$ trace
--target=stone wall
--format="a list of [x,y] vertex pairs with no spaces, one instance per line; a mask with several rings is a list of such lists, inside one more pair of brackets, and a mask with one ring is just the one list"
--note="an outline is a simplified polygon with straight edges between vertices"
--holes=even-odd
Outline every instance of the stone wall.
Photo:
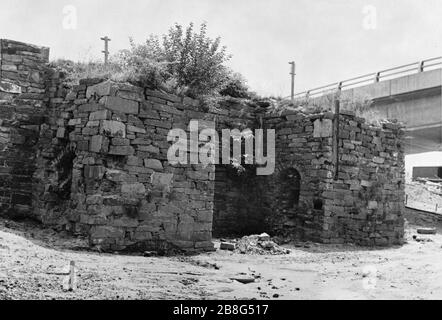
[[367,124],[364,119],[356,117],[352,114],[341,114],[339,122],[339,145],[338,154],[339,158],[336,178],[330,187],[322,195],[324,199],[324,208],[326,219],[324,239],[331,242],[350,242],[362,245],[389,245],[402,243],[404,234],[404,203],[405,199],[403,125],[387,122],[378,127]]
[[[190,114],[200,112],[196,101],[163,94],[129,85],[116,84],[109,81],[96,84],[84,81],[67,94],[66,101],[59,110],[55,136],[58,141],[67,144],[64,155],[71,172],[65,175],[70,181],[69,210],[61,217],[68,230],[89,235],[92,245],[99,245],[104,249],[119,250],[134,247],[148,249],[171,245],[187,249],[211,249],[214,166],[203,168],[198,165],[186,165],[170,166],[167,161],[167,151],[170,145],[167,139],[168,131],[173,127],[186,128]],[[53,189],[60,183],[55,179]]]
[[[178,248],[189,250],[213,250],[212,236],[239,235],[267,231],[273,235],[331,243],[349,242],[365,245],[387,245],[401,243],[403,236],[403,202],[404,198],[402,129],[399,125],[387,122],[380,126],[369,125],[349,111],[338,115],[331,113],[291,111],[276,115],[263,114],[267,105],[258,101],[229,98],[209,103],[126,84],[96,79],[83,79],[78,86],[68,87],[63,83],[63,75],[48,66],[48,49],[1,39],[0,110],[0,214],[12,217],[30,217],[54,227],[89,236],[91,246],[98,246],[104,250],[153,250]],[[172,142],[166,139],[170,129],[181,128],[188,133],[190,120],[199,120],[200,128],[231,129],[276,129],[276,172],[269,176],[256,176],[254,165],[245,166],[246,170],[240,174],[229,164],[203,166],[195,164],[171,165],[166,158]]]
[[[384,245],[399,244],[403,241],[404,183],[404,157],[402,141],[403,133],[401,125],[388,122],[380,126],[368,125],[363,118],[356,117],[353,112],[342,111],[339,117],[330,112],[311,114],[297,112],[280,117],[267,119],[267,127],[276,129],[277,134],[276,145],[277,173],[268,178],[267,198],[273,213],[271,217],[274,233],[306,240],[314,240],[326,243],[356,243],[362,245]],[[299,180],[299,188],[289,189]]]
[[[272,213],[269,217],[273,232],[284,237],[307,240],[322,241],[324,220],[325,219],[323,209],[315,206],[315,201],[322,201],[322,193],[332,173],[332,153],[331,124],[333,115],[293,113],[275,117],[266,118],[266,128],[276,129],[276,172],[267,178],[267,185],[265,197]],[[319,128],[314,127],[319,122]]]
[[167,152],[172,143],[167,140],[169,129],[180,128],[187,130],[190,120],[199,120],[200,129],[212,125],[219,129],[229,127],[246,127],[255,120],[250,111],[245,113],[247,107],[239,106],[234,99],[212,107],[204,106],[196,100],[109,81],[98,83],[91,80],[84,80],[67,93],[65,99],[54,98],[52,109],[56,111],[50,127],[52,139],[51,144],[53,159],[46,159],[41,184],[45,186],[44,192],[40,195],[39,212],[40,219],[46,223],[63,225],[72,232],[90,235],[91,245],[98,245],[104,249],[156,249],[160,246],[174,246],[188,250],[206,250],[212,248],[212,225],[215,191],[215,168],[212,164],[205,168],[201,165],[170,165],[167,159]]
[[40,127],[45,121],[47,113],[46,102],[47,95],[46,82],[49,70],[47,66],[49,49],[2,39],[0,43],[0,205],[2,213],[11,217],[28,216],[32,215],[32,204],[35,185],[31,182],[37,166],[39,133]]

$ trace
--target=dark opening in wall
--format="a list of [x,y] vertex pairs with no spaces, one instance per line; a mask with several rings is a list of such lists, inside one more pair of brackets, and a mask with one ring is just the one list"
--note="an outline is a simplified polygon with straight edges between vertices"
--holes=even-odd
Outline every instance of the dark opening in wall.
[[241,237],[245,235],[258,234],[264,232],[269,232],[266,218],[269,213],[267,207],[263,201],[263,176],[256,176],[256,168],[252,165],[244,165],[243,170],[239,170],[230,165],[217,165],[215,175],[214,205],[213,216],[213,236],[218,237],[228,237],[230,236]]
[[323,205],[323,201],[320,199],[314,199],[313,202],[313,206],[315,210],[322,210]]
[[280,177],[280,188],[281,192],[279,196],[281,203],[281,208],[289,210],[295,208],[299,204],[301,181],[301,177],[299,173],[296,169],[292,168],[288,168],[281,172]]
[[58,173],[58,186],[56,192],[59,198],[63,200],[66,200],[70,198],[71,190],[72,176],[73,162],[75,157],[75,153],[70,150],[66,150],[59,159],[56,166]]

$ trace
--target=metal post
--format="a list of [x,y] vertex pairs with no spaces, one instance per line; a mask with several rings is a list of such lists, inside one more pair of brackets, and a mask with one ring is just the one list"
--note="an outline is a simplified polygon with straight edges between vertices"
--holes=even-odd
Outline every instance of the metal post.
[[337,91],[338,89],[338,93],[336,94],[338,94],[338,98],[340,98],[340,94],[342,89],[343,82],[339,82],[338,84]]
[[104,63],[107,64],[108,64],[108,59],[109,53],[108,46],[108,42],[112,40],[106,36],[104,37],[102,37],[101,40],[102,40],[106,43],[104,44],[105,48],[104,51],[101,52],[104,53]]
[[296,62],[292,61],[288,63],[291,64],[291,73],[290,71],[291,79],[291,101],[294,101],[294,88],[295,72],[295,63]]
[[339,88],[339,89],[335,97],[334,106],[334,111],[333,132],[333,139],[332,143],[333,153],[333,161],[335,169],[333,177],[334,181],[338,179],[339,167],[339,131],[340,99],[340,89],[341,85],[340,83]]
[[377,72],[375,77],[375,81],[376,83],[380,81],[380,77],[381,73],[379,72]]

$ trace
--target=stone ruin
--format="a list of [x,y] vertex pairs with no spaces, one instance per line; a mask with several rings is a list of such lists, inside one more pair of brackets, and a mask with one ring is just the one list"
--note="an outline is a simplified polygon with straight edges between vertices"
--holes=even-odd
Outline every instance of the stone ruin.
[[[192,251],[213,249],[212,236],[235,236],[264,232],[292,239],[309,240],[325,243],[352,243],[369,246],[402,244],[404,234],[404,159],[402,126],[389,122],[374,127],[350,111],[306,113],[294,110],[270,115],[261,104],[243,99],[226,98],[217,105],[208,107],[196,100],[136,86],[97,79],[85,79],[73,87],[67,87],[63,82],[63,75],[48,66],[49,49],[9,40],[0,40],[0,215],[11,218],[33,218],[48,226],[89,237],[91,246],[98,246],[103,250],[155,250],[159,248],[176,248]],[[216,124],[216,130],[227,128],[263,128],[276,130],[276,171],[270,176],[257,176],[252,165],[240,174],[230,165],[171,165],[167,160],[167,152],[171,144],[166,138],[171,128],[187,129],[191,119]]]

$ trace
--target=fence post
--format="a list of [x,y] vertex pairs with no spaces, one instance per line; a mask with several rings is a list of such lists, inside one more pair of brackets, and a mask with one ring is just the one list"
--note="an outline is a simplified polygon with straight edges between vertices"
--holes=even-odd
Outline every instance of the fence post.
[[294,101],[294,90],[295,74],[296,76],[295,69],[295,63],[296,62],[292,61],[288,63],[291,65],[291,73],[290,71],[291,79],[291,101]]

